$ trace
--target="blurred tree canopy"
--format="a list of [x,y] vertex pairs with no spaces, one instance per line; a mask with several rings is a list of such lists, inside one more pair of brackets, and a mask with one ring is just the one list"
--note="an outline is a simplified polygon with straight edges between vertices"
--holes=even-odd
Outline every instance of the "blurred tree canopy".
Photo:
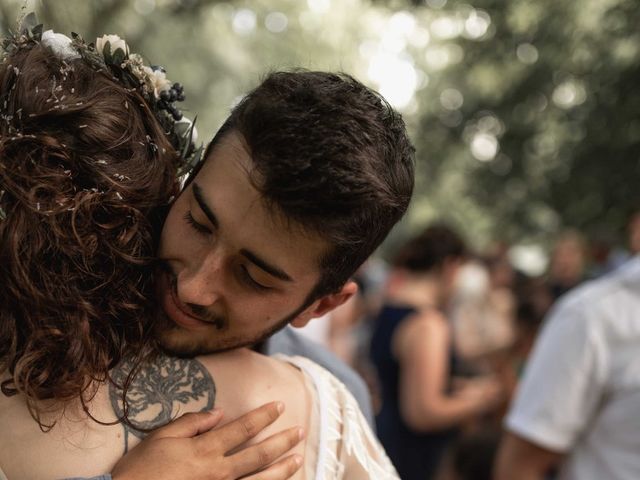
[[[447,0],[305,0],[216,1],[212,0],[42,0],[28,4],[24,10],[35,10],[46,27],[61,32],[76,31],[89,40],[105,33],[116,33],[126,39],[132,50],[167,68],[168,77],[185,85],[188,109],[197,114],[200,138],[209,139],[240,95],[258,83],[265,71],[296,67],[347,71],[378,90],[403,112],[419,154],[416,196],[407,218],[394,234],[396,239],[434,218],[449,220],[480,247],[495,239],[511,242],[543,242],[567,225],[594,234],[604,232],[621,237],[628,214],[640,207],[640,91],[636,87],[640,81],[640,8],[635,0]],[[1,30],[13,29],[24,2],[20,0],[0,0]]]

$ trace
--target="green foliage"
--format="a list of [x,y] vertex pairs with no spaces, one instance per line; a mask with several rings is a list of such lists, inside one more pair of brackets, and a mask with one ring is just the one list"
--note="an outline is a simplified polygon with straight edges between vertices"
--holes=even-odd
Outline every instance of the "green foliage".
[[[640,12],[635,2],[624,0],[510,2],[485,0],[473,4],[489,14],[492,24],[491,36],[483,42],[460,41],[465,53],[464,61],[448,70],[446,80],[463,92],[464,101],[454,125],[447,124],[445,111],[425,115],[421,118],[419,139],[422,150],[433,156],[424,190],[428,191],[453,174],[466,164],[470,174],[461,196],[469,199],[491,220],[493,236],[506,235],[511,239],[552,234],[562,226],[574,226],[590,232],[604,230],[621,232],[628,214],[640,206],[640,190],[637,186],[640,170],[640,124],[637,119],[640,94],[635,86],[640,80],[640,44],[636,26],[640,20]],[[477,162],[466,148],[474,129],[486,131],[499,139],[500,151],[491,161]],[[482,73],[496,77],[486,81],[478,78]],[[486,118],[496,121],[478,126]],[[494,86],[490,89],[481,88],[484,82]]]
[[[635,0],[428,0],[421,1],[313,0],[238,0],[229,2],[205,0],[70,0],[63,2],[43,1],[35,6],[46,27],[62,32],[81,31],[89,40],[105,33],[116,33],[125,38],[133,51],[143,52],[149,62],[165,66],[169,77],[185,84],[187,115],[198,114],[201,139],[206,141],[225,118],[231,105],[269,70],[297,67],[348,71],[398,103],[408,123],[419,153],[416,197],[406,221],[395,231],[395,239],[434,218],[449,220],[478,245],[497,238],[509,241],[545,240],[567,225],[591,231],[621,232],[629,212],[640,207],[640,190],[637,186],[640,170],[640,93],[636,87],[640,82],[640,11]],[[13,26],[23,0],[5,0],[0,7],[4,30]]]

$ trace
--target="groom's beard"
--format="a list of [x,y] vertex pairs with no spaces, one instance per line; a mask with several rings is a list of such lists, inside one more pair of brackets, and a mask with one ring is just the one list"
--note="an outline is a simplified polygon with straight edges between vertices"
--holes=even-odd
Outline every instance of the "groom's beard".
[[300,312],[296,311],[268,329],[251,337],[233,336],[225,338],[214,330],[202,333],[188,332],[177,325],[163,312],[159,312],[160,317],[156,325],[156,339],[162,351],[168,355],[191,358],[196,356],[217,353],[243,347],[250,347],[263,342],[295,319]]

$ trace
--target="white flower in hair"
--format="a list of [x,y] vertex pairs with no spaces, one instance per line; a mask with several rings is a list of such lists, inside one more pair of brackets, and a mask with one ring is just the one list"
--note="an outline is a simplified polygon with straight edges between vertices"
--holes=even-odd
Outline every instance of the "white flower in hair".
[[115,52],[118,48],[122,49],[125,54],[128,54],[128,47],[125,41],[117,35],[113,34],[110,35],[106,34],[96,40],[96,50],[104,56],[104,47],[108,41],[110,45],[110,49],[111,53]]
[[80,58],[80,55],[77,50],[73,47],[71,39],[64,35],[59,33],[55,33],[51,30],[43,32],[40,41],[42,45],[52,50],[55,55],[64,60],[70,60]]
[[164,71],[160,69],[153,69],[147,66],[143,66],[142,68],[147,77],[150,81],[153,87],[153,92],[156,99],[160,98],[160,94],[164,91],[168,91],[171,87],[171,82],[168,80]]
[[196,128],[192,121],[186,117],[183,116],[182,119],[175,122],[176,130],[179,134],[186,136],[190,135],[191,139],[191,143],[196,143],[198,138],[198,133]]

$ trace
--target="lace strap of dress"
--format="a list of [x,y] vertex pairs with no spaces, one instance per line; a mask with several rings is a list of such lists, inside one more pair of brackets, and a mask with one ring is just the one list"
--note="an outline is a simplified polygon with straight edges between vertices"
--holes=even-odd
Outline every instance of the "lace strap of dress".
[[361,412],[355,399],[348,390],[346,386],[325,369],[305,357],[289,357],[278,354],[279,358],[292,364],[299,368],[310,377],[315,387],[316,398],[320,408],[320,422],[318,461],[316,468],[316,480],[342,479],[357,480],[397,480],[399,477],[375,435]]

